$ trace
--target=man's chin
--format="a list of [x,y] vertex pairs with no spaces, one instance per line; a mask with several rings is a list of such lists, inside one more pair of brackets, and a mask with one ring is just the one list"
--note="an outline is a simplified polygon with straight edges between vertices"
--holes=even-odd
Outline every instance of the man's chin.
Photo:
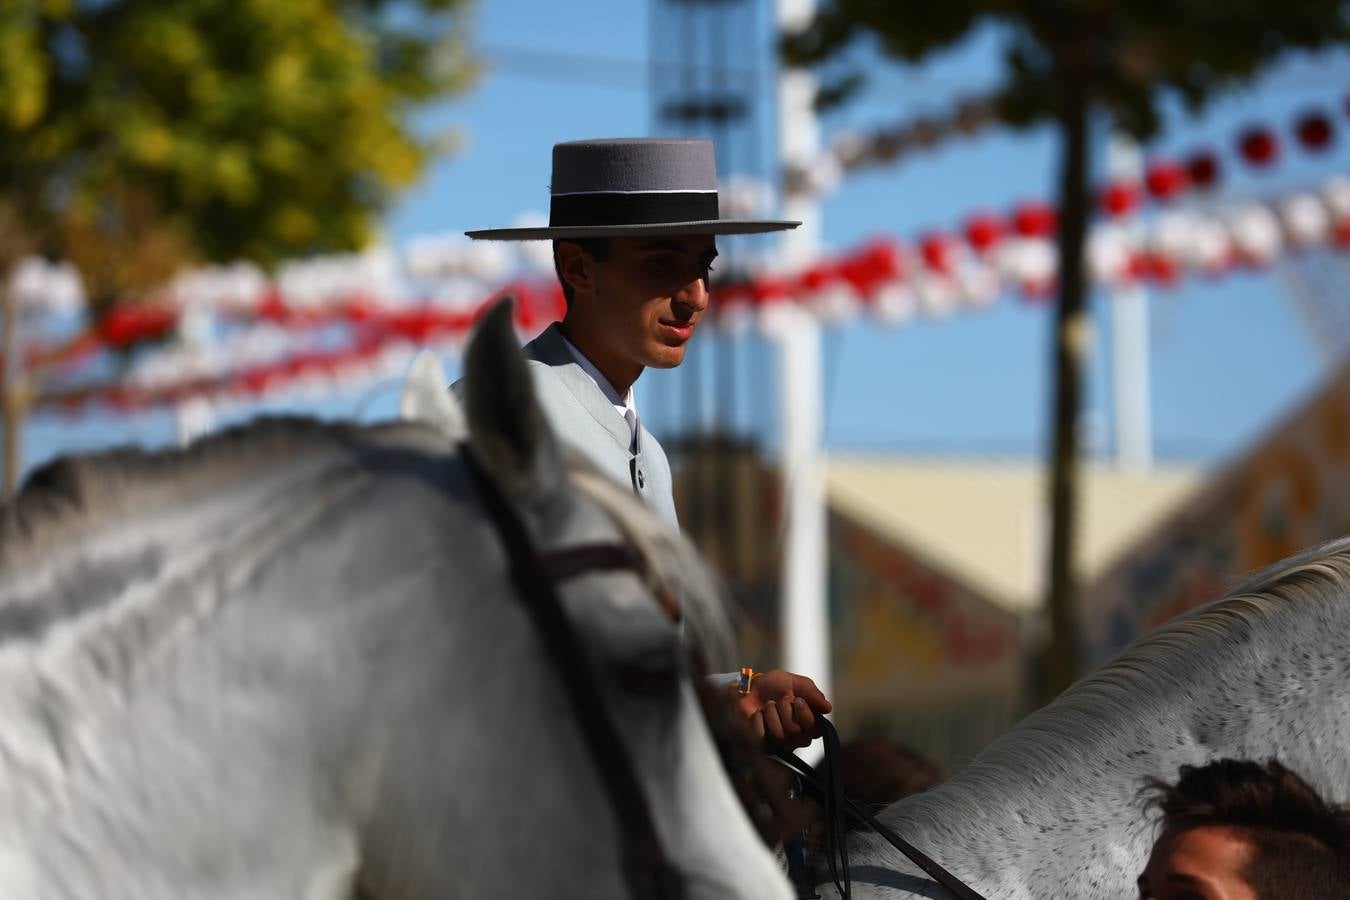
[[674,347],[668,346],[660,346],[648,354],[647,366],[656,369],[668,369],[677,367],[683,362],[686,349],[684,345]]

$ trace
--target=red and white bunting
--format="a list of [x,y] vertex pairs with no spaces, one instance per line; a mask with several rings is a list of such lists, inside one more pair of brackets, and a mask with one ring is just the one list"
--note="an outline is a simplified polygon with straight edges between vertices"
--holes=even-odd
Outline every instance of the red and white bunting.
[[[93,329],[60,346],[28,348],[28,364],[76,366],[105,349],[127,348],[151,339],[163,343],[140,354],[118,382],[61,389],[59,377],[38,408],[78,413],[92,405],[130,412],[203,398],[213,403],[248,402],[283,391],[319,394],[397,374],[418,345],[455,350],[487,303],[507,293],[515,295],[521,333],[532,334],[563,315],[563,300],[556,282],[538,277],[514,282],[492,291],[462,282],[457,291],[419,300],[397,280],[390,253],[288,268],[286,276],[271,281],[246,265],[205,270],[180,279],[167,301],[114,307]],[[1024,203],[1004,215],[984,212],[966,218],[960,230],[926,232],[912,243],[884,237],[831,257],[789,278],[772,272],[716,288],[719,328],[745,330],[782,302],[802,303],[833,324],[870,316],[886,326],[980,309],[1013,292],[1034,303],[1052,298],[1056,283],[1055,210],[1041,203]],[[1350,177],[1336,174],[1315,188],[1205,211],[1174,206],[1149,217],[1104,219],[1092,227],[1085,256],[1091,278],[1100,287],[1143,281],[1166,289],[1189,277],[1208,277],[1268,266],[1285,254],[1313,247],[1350,248]],[[47,270],[68,281],[67,271],[50,267],[28,270],[29,288]],[[223,339],[212,339],[219,319],[230,324]],[[344,338],[334,347],[333,328]]]
[[[829,146],[810,166],[792,169],[785,174],[783,188],[791,194],[822,195],[832,192],[852,172],[875,164],[890,164],[909,150],[930,149],[940,141],[965,136],[995,122],[993,103],[985,98],[971,98],[960,102],[948,117],[921,117],[900,127],[878,130],[868,134],[844,131],[833,138]],[[1172,202],[1191,192],[1210,190],[1221,185],[1224,152],[1214,147],[1197,147],[1177,158],[1155,157],[1146,163],[1143,183],[1117,182],[1102,186],[1098,194],[1102,213],[1111,216],[1127,215],[1144,202]],[[1336,114],[1323,107],[1304,110],[1290,121],[1285,129],[1266,123],[1252,123],[1240,129],[1233,138],[1230,157],[1256,171],[1273,169],[1286,155],[1285,148],[1294,146],[1307,155],[1321,155],[1335,144],[1337,132]],[[1350,119],[1350,96],[1339,106]]]

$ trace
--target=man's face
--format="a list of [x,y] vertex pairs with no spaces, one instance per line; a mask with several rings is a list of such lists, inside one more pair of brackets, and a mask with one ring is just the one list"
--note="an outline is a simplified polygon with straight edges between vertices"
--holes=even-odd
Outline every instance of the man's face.
[[608,257],[594,263],[594,326],[604,330],[609,351],[641,367],[669,368],[680,365],[684,357],[686,344],[693,335],[709,305],[708,274],[717,252],[712,235],[610,239]]
[[1140,900],[1257,900],[1257,896],[1242,874],[1253,852],[1251,845],[1232,829],[1209,826],[1201,826],[1179,831],[1167,831],[1157,841],[1144,872],[1138,879]]

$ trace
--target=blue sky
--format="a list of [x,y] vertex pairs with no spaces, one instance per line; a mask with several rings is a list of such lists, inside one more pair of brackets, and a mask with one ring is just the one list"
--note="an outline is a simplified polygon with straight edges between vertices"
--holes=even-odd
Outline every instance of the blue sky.
[[[572,0],[562,5],[523,0],[481,0],[471,26],[485,69],[473,91],[419,117],[418,128],[458,135],[458,151],[435,165],[386,217],[387,238],[400,247],[415,235],[508,224],[522,211],[546,209],[550,146],[559,140],[651,133],[652,117],[647,82],[648,4],[637,0]],[[1049,311],[1008,296],[991,309],[887,329],[865,320],[830,332],[826,339],[827,446],[833,448],[1013,455],[1037,455],[1043,447],[1048,407]],[[1317,381],[1325,368],[1279,277],[1244,275],[1155,295],[1151,300],[1154,434],[1159,456],[1214,460],[1236,451]],[[1020,199],[1052,197],[1057,163],[1055,138],[1046,128],[1022,133],[994,129],[847,179],[823,206],[823,230],[827,247],[846,248],[876,233],[910,237],[930,227],[952,227],[974,208],[1006,209]],[[1350,56],[1340,53],[1289,61],[1249,90],[1224,98],[1194,120],[1176,111],[1154,149],[1179,153],[1201,143],[1217,146],[1228,161],[1236,130],[1253,120],[1283,126],[1310,105],[1324,105],[1349,127],[1340,111]],[[887,123],[946,108],[954,97],[980,91],[997,77],[999,35],[989,29],[918,70],[878,66],[872,87],[855,103],[825,119],[825,130]],[[639,383],[639,403],[652,430],[665,437],[698,415],[691,385],[703,371],[702,397],[714,390],[708,374],[727,360],[725,349],[703,334],[685,372],[648,372]],[[29,460],[129,439],[159,444],[171,438],[170,417],[154,414],[127,426],[111,416],[73,424],[40,418],[29,430]],[[771,443],[775,429],[772,363],[754,338],[738,343],[734,426]],[[1232,163],[1224,189],[1231,197],[1308,185],[1350,163],[1345,127],[1339,147],[1313,164],[1295,149],[1270,174],[1250,175]],[[1095,445],[1110,446],[1109,319],[1099,296],[1097,349],[1089,371],[1088,414]],[[386,386],[357,396],[336,397],[314,409],[324,414],[385,415],[392,407],[393,388]],[[764,72],[765,98],[771,85],[768,41],[745,35],[740,59]]]

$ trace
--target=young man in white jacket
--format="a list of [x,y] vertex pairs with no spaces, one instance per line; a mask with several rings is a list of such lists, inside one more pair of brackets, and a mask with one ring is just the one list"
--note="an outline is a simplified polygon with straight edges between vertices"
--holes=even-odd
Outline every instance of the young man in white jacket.
[[[562,143],[554,146],[550,222],[547,227],[495,229],[468,232],[476,240],[553,240],[555,266],[568,305],[565,316],[525,347],[541,404],[557,434],[617,481],[628,485],[677,529],[669,463],[658,441],[642,426],[631,387],[646,367],[673,368],[680,362],[709,305],[708,276],[717,255],[715,235],[760,233],[796,227],[797,222],[723,219],[719,216],[714,149],[709,140],[611,139]],[[738,704],[757,731],[794,746],[803,746],[817,735],[816,716],[830,711],[830,703],[809,678],[779,669],[740,677]]]

